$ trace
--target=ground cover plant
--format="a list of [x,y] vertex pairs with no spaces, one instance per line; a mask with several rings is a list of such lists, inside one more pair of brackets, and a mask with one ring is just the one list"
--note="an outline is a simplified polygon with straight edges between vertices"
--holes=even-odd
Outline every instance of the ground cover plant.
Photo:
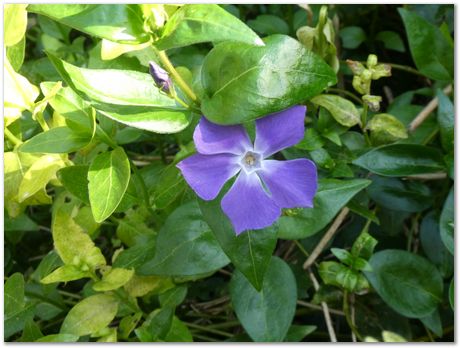
[[191,342],[254,341],[259,342],[342,341],[452,341],[454,336],[454,208],[453,5],[264,5],[4,4],[4,341],[37,342]]

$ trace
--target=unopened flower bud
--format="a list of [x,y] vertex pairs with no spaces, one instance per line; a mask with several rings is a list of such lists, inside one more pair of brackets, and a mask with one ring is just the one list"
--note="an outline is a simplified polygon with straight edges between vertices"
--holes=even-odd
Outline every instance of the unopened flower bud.
[[346,63],[352,71],[354,75],[361,75],[361,74],[365,69],[364,65],[361,63],[357,61],[352,61],[354,60],[347,59]]
[[375,80],[376,80],[382,77],[386,77],[391,76],[391,66],[388,64],[379,64],[373,68],[372,71],[372,79]]
[[364,95],[362,98],[363,100],[368,106],[371,111],[375,112],[379,111],[380,107],[380,102],[382,101],[382,97],[381,96],[369,95]]
[[376,55],[372,54],[371,54],[368,56],[367,63],[368,68],[372,68],[376,66],[378,62],[378,59]]
[[166,93],[170,93],[172,86],[172,82],[170,78],[168,73],[156,63],[154,61],[150,61],[149,64],[149,71],[155,82],[156,86]]
[[372,72],[370,70],[366,69],[362,72],[361,77],[362,79],[366,81],[370,80],[372,77]]

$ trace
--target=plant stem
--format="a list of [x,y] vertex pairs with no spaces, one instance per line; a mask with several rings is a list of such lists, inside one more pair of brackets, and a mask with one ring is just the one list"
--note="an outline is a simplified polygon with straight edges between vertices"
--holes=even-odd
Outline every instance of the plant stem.
[[353,322],[352,318],[350,314],[349,303],[349,294],[347,290],[344,290],[343,299],[343,311],[345,314],[346,319],[349,326],[352,331],[360,341],[363,341],[363,337],[362,337],[353,323]]
[[210,328],[196,324],[192,323],[185,322],[185,324],[191,328],[192,328],[207,332],[212,333],[226,337],[233,337],[233,335],[227,332],[215,329]]
[[15,144],[13,145],[16,146],[22,144],[22,141],[15,136],[6,126],[4,129],[4,131],[5,135],[11,143]]
[[363,132],[364,137],[366,142],[366,144],[370,146],[371,144],[366,128],[367,122],[368,109],[368,105],[365,101],[363,104],[363,110],[361,116],[361,128]]
[[100,125],[96,124],[96,133],[102,141],[114,149],[119,146],[118,145],[118,144],[112,140],[108,134],[104,131]]
[[417,75],[424,77],[426,76],[424,75],[417,70],[409,66],[402,65],[391,63],[384,63],[382,64],[386,64],[392,67],[392,69],[400,70],[403,71]]
[[350,97],[350,98],[354,100],[360,104],[363,104],[363,101],[357,96],[351,92],[348,91],[343,89],[337,88],[328,88],[328,92],[332,92],[340,94],[343,94]]
[[154,48],[165,69],[169,72],[174,80],[177,84],[182,90],[193,102],[197,101],[197,98],[195,94],[185,81],[182,78],[174,67],[173,65],[169,59],[165,51],[161,51],[157,50]]

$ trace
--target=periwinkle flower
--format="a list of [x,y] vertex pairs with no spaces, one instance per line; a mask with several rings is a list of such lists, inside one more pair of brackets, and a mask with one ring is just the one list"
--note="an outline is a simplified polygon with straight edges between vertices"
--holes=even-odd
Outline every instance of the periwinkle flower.
[[149,61],[149,71],[157,87],[167,93],[170,93],[172,86],[172,82],[167,71],[166,71],[153,61]]
[[200,198],[207,200],[214,199],[228,180],[237,175],[236,180],[221,201],[222,210],[229,218],[237,235],[247,230],[264,228],[273,224],[281,214],[281,208],[313,207],[313,198],[317,189],[317,172],[315,164],[307,159],[298,159],[282,161],[267,159],[277,152],[298,143],[303,137],[306,106],[295,106],[280,112],[275,113],[256,120],[256,133],[254,146],[242,125],[223,126],[214,124],[202,117],[194,132],[193,138],[198,152],[177,164],[187,182]]

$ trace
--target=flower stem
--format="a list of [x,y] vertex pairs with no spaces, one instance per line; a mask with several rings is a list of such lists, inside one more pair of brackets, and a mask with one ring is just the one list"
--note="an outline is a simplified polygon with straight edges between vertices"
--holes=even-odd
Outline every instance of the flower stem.
[[417,70],[409,66],[402,65],[391,63],[383,63],[389,65],[394,69],[403,71],[417,75],[425,77],[425,75],[424,75]]
[[16,146],[22,144],[22,141],[15,136],[6,126],[4,129],[4,131],[5,135],[11,143],[15,144],[13,145]]
[[160,51],[156,49],[155,50],[165,69],[170,73],[174,80],[177,84],[182,90],[193,102],[197,101],[197,97],[190,87],[188,85],[182,78],[174,67],[170,60],[169,59],[165,51]]
[[361,335],[358,331],[356,327],[353,323],[353,322],[352,318],[350,314],[349,301],[349,294],[347,290],[344,290],[343,296],[343,311],[345,314],[346,319],[349,326],[352,331],[357,338],[361,341],[363,341],[363,337]]
[[363,101],[357,96],[351,92],[348,91],[340,88],[330,88],[329,87],[328,92],[339,93],[339,94],[341,93],[349,97],[357,102],[361,104],[363,104]]
[[363,110],[361,116],[361,128],[363,132],[364,137],[367,145],[371,145],[371,143],[366,129],[367,121],[368,109],[368,105],[365,101],[363,105]]

